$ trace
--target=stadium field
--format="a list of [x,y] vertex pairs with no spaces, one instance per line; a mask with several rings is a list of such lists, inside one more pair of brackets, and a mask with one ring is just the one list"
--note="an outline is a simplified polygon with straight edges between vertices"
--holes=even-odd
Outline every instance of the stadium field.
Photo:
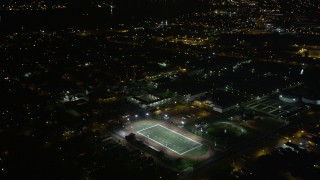
[[176,126],[172,123],[170,123],[163,121],[151,119],[144,119],[128,124],[125,128],[126,134],[135,134],[137,140],[143,142],[143,143],[156,151],[160,152],[161,150],[164,154],[173,158],[183,158],[181,159],[196,161],[194,162],[205,160],[213,156],[214,152],[212,146],[209,142],[202,138],[183,129]]
[[156,124],[151,126],[150,126],[138,131],[137,132],[137,133],[158,144],[180,155],[182,155],[189,152],[202,146],[202,144],[192,139],[181,134],[161,125],[162,124]]

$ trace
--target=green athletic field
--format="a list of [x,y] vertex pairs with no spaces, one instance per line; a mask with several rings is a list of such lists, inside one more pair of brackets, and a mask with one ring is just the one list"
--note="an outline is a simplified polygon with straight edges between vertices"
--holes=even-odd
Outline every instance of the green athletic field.
[[155,124],[155,125],[150,126],[136,132],[139,134],[145,137],[149,140],[154,142],[174,152],[180,155],[182,155],[189,152],[202,146],[202,144],[183,135],[167,128],[159,124]]

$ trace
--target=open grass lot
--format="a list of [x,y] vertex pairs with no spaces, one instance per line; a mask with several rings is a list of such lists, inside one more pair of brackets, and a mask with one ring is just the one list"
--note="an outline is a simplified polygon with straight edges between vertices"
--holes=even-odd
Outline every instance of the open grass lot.
[[217,123],[213,123],[208,129],[208,133],[210,134],[218,137],[223,136],[240,136],[245,134],[246,132],[247,134],[247,130],[240,126],[236,124],[228,122],[215,122]]
[[202,144],[191,139],[185,136],[174,131],[159,124],[158,124],[151,126],[136,132],[142,135],[160,145],[167,148],[172,151],[180,155],[182,155],[197,148],[198,148],[203,145]]
[[240,143],[242,143],[246,141],[251,138],[255,137],[258,133],[258,132],[252,129],[244,127],[241,125],[237,123],[224,121],[221,121],[210,124],[206,130],[207,132],[207,138],[215,142],[219,145],[223,146],[226,148],[233,147],[231,146],[236,146]]

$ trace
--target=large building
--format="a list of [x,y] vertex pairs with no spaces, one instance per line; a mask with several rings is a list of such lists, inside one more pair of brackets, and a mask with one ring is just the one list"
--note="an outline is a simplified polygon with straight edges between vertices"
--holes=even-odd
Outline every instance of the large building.
[[300,101],[300,97],[298,96],[296,96],[288,94],[281,94],[280,96],[279,94],[279,99],[284,102],[289,103],[296,103]]
[[135,104],[144,109],[148,109],[158,107],[167,104],[171,102],[171,98],[163,98],[149,93],[145,93],[147,94],[144,94],[136,96],[131,96],[127,98],[129,102],[131,102]]
[[305,89],[301,92],[283,92],[283,93],[279,95],[279,99],[284,102],[289,103],[296,103],[301,102],[307,104],[316,105],[320,105],[320,95],[316,89]]
[[193,101],[197,99],[198,99],[206,94],[206,92],[196,92],[198,93],[190,94],[190,93],[183,95],[184,99],[186,100],[184,101],[190,102],[188,101]]
[[305,104],[320,105],[320,97],[318,96],[319,97],[315,96],[304,96],[306,97],[302,97],[302,102],[307,103]]
[[222,113],[229,111],[235,108],[236,107],[238,107],[234,104],[229,105],[231,104],[227,105],[226,105],[219,103],[213,103],[213,110],[217,112]]
[[215,91],[215,92],[211,94],[207,94],[202,100],[209,102],[209,107],[212,107],[214,111],[221,113],[224,113],[233,109],[239,106],[243,99],[239,96],[238,95],[223,91]]

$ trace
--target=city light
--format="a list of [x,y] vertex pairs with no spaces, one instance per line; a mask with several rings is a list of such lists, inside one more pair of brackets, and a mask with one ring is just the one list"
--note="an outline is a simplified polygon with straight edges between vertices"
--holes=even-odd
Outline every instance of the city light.
[[[56,179],[63,177],[63,167],[69,167],[71,176],[80,179],[109,179],[115,174],[120,179],[184,179],[190,178],[221,179],[320,179],[316,157],[319,153],[320,135],[319,109],[320,105],[320,20],[320,7],[318,1],[306,0],[277,1],[273,0],[208,0],[187,1],[183,0],[110,0],[56,1],[32,0],[22,1],[4,0],[0,5],[0,41],[2,94],[0,137],[7,138],[0,149],[0,172],[10,179],[21,179],[41,176]],[[28,163],[27,174],[17,173],[24,165]],[[51,171],[42,171],[42,167],[49,167]],[[274,164],[281,164],[281,168],[275,168]]]

